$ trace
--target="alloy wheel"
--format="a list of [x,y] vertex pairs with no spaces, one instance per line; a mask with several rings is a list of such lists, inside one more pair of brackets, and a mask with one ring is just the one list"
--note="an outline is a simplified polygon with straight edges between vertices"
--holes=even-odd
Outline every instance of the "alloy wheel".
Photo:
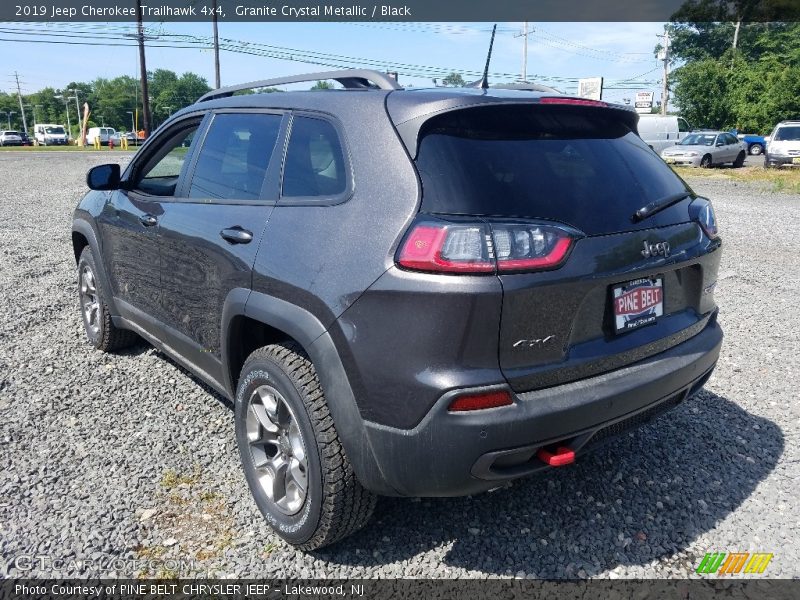
[[262,385],[255,389],[249,399],[246,416],[246,428],[252,462],[264,493],[280,512],[286,515],[293,515],[300,511],[306,499],[308,484],[308,460],[304,442],[295,414],[280,392],[268,385]]
[[80,299],[85,321],[87,326],[93,334],[97,334],[100,329],[100,321],[101,317],[100,304],[97,289],[96,280],[92,270],[88,265],[84,265],[80,271],[79,286]]

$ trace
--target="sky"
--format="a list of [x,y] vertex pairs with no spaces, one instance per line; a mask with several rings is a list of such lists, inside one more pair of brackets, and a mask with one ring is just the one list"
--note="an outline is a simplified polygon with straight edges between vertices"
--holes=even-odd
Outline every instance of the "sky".
[[[405,70],[417,76],[400,75],[401,85],[421,87],[433,86],[431,74],[446,74],[451,69],[483,71],[492,23],[225,23],[219,25],[220,36],[244,52],[221,51],[222,85],[287,75],[332,69],[323,62],[339,64],[346,60],[355,68],[370,59],[379,70]],[[604,99],[620,102],[639,91],[652,90],[659,99],[662,67],[652,54],[664,27],[664,23],[529,23],[528,80],[548,84],[568,93],[577,92],[576,78],[603,76],[605,80]],[[138,52],[135,45],[122,47],[104,45],[135,43],[124,34],[134,32],[134,24],[86,24],[76,23],[22,24],[0,23],[0,91],[16,92],[13,73],[18,71],[24,94],[49,86],[57,89],[72,81],[88,81],[99,77],[138,76]],[[192,71],[214,83],[213,53],[207,49],[153,47],[160,44],[185,45],[185,36],[206,39],[211,35],[211,23],[147,23],[150,40],[146,56],[148,70],[166,68],[180,73]],[[521,74],[523,50],[522,23],[499,23],[490,71],[511,75]],[[66,44],[33,43],[29,40],[70,42]],[[245,52],[267,53],[274,57],[249,55]],[[73,45],[77,42],[100,44],[95,46]],[[623,79],[637,82],[620,84]]]

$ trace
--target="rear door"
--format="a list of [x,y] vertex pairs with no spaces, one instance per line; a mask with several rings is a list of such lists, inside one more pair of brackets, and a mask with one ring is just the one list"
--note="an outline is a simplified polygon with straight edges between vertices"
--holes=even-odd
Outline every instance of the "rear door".
[[251,271],[262,235],[278,197],[282,144],[288,119],[281,112],[252,110],[246,111],[226,111],[213,113],[203,136],[202,143],[190,168],[190,175],[179,197],[163,205],[164,213],[160,221],[161,232],[162,286],[163,309],[171,346],[202,371],[221,382],[221,318],[225,301],[231,289],[251,289]]
[[[560,223],[579,231],[564,265],[550,270],[501,274],[503,294],[499,353],[501,368],[516,391],[525,391],[575,380],[617,368],[664,350],[701,331],[715,306],[707,288],[715,278],[719,252],[709,256],[709,242],[688,212],[694,194],[635,133],[633,119],[622,111],[599,108],[527,105],[458,110],[433,119],[422,129],[417,162],[423,186],[422,212],[444,215],[469,215],[505,227],[507,222],[534,225]],[[671,197],[677,200],[669,207],[639,222],[634,212],[654,201]],[[498,258],[510,249],[495,247]],[[518,242],[531,245],[530,238],[523,236]]]

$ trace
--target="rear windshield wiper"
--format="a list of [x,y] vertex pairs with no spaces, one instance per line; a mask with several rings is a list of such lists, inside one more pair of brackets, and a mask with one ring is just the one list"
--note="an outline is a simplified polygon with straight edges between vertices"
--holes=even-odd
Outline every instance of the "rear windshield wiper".
[[675,193],[650,203],[636,211],[631,218],[634,223],[642,221],[690,196],[691,192],[686,191]]

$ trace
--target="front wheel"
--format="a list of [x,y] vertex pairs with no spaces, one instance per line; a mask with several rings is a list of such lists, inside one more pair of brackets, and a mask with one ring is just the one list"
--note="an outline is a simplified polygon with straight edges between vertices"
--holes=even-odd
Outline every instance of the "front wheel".
[[700,163],[700,167],[703,168],[710,168],[712,165],[712,158],[710,154],[706,154],[708,155],[703,156]]
[[252,353],[246,361],[241,373],[235,401],[235,425],[237,442],[246,480],[258,508],[279,536],[302,550],[314,550],[338,541],[364,526],[371,516],[376,503],[376,496],[362,487],[355,475],[339,438],[313,364],[301,348],[293,342],[266,346]]
[[106,352],[122,349],[135,343],[138,337],[134,332],[118,328],[113,324],[104,291],[97,276],[97,270],[95,261],[89,245],[82,250],[78,264],[78,288],[83,322],[88,340],[97,349]]
[[733,163],[733,167],[736,168],[741,168],[744,164],[744,163],[746,156],[744,151],[741,151],[734,162]]

